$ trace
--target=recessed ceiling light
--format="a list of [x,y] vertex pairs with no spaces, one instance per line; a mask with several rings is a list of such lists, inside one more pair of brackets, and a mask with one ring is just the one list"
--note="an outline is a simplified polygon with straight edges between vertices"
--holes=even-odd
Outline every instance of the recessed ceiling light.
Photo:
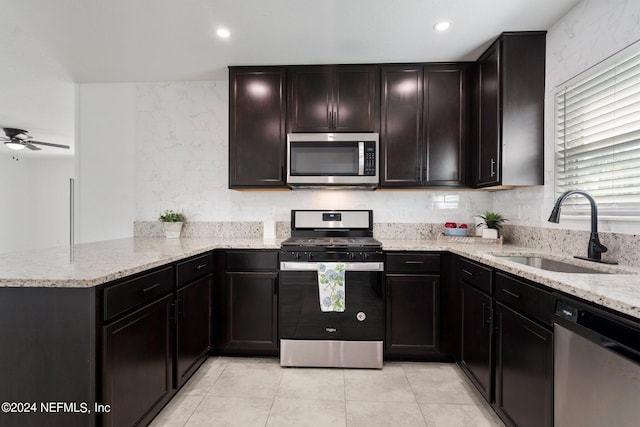
[[441,21],[437,23],[436,23],[433,28],[437,31],[445,31],[449,29],[451,25],[452,24],[448,21]]
[[230,36],[230,32],[228,29],[224,28],[218,28],[216,32],[217,35],[221,38],[229,38]]

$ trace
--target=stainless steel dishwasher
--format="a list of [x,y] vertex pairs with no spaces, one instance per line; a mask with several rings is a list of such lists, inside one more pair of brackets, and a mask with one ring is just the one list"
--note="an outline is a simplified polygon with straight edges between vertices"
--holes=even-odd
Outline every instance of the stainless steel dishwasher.
[[557,299],[554,323],[554,423],[556,427],[566,427],[613,426],[620,427],[640,425],[640,323],[578,301],[564,297]]

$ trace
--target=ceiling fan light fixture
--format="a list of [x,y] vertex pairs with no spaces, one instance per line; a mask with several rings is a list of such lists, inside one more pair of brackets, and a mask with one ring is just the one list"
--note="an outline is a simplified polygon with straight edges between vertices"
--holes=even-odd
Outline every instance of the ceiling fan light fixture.
[[26,146],[20,143],[14,142],[12,141],[8,141],[4,144],[9,148],[15,150],[21,150],[25,148],[26,148]]

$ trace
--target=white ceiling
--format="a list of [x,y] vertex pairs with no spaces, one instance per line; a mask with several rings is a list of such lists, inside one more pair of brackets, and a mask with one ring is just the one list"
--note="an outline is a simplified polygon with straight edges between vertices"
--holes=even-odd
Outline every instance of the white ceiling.
[[[0,69],[0,125],[27,128],[35,138],[68,144],[72,138],[74,100],[69,98],[67,85],[82,82],[188,81],[226,78],[228,65],[467,61],[474,60],[502,31],[547,30],[580,0],[201,0],[0,0],[3,22],[0,28],[0,55],[3,59]],[[445,33],[434,32],[433,25],[443,18],[452,22],[452,28]],[[221,40],[214,34],[218,26],[226,26],[232,33],[229,39]]]

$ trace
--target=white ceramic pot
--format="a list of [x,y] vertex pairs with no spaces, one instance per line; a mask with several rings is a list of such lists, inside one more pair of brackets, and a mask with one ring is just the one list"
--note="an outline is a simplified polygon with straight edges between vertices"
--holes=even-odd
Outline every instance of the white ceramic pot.
[[180,238],[181,230],[182,230],[183,222],[163,222],[162,224],[163,230],[167,239],[173,239]]
[[496,229],[483,228],[482,231],[482,238],[493,239],[497,239],[498,237],[498,230]]

